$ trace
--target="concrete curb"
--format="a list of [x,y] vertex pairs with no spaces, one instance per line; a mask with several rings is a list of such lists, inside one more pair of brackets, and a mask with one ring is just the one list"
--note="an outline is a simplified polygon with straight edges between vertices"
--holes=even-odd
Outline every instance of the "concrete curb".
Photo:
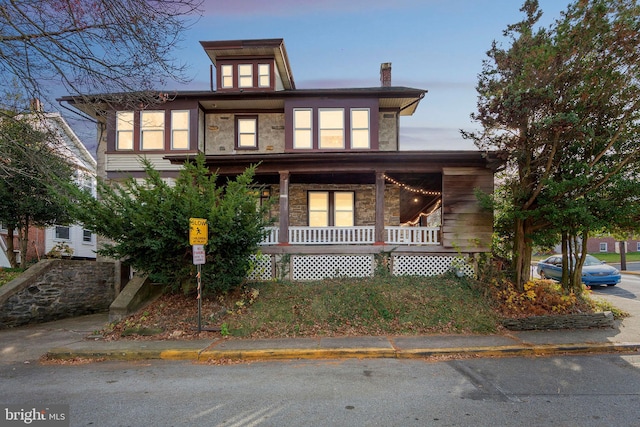
[[465,347],[399,349],[387,348],[344,348],[296,349],[278,348],[250,350],[245,349],[214,350],[189,348],[125,349],[55,348],[46,353],[46,357],[51,360],[66,360],[83,359],[132,361],[156,359],[163,360],[187,360],[197,362],[228,361],[257,361],[307,359],[352,359],[383,358],[412,359],[446,357],[454,358],[475,357],[550,356],[554,355],[608,353],[627,353],[640,351],[640,343],[601,343],[595,344],[581,343],[577,344],[491,346]]

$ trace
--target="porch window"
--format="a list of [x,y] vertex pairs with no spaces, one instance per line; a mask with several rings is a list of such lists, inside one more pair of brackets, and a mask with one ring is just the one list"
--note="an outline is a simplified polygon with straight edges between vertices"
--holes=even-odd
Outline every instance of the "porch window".
[[370,127],[369,118],[369,109],[351,109],[351,148],[362,148],[366,149],[370,148],[370,142],[369,131]]
[[233,66],[231,65],[222,65],[221,68],[221,87],[224,88],[232,88],[233,86]]
[[55,229],[55,239],[60,240],[70,240],[70,227],[66,226],[56,226]]
[[249,87],[253,87],[253,64],[240,64],[238,67],[238,87],[243,88]]
[[354,192],[332,191],[308,191],[309,227],[324,227],[328,226],[347,227],[354,225]]
[[311,149],[313,145],[313,141],[312,134],[313,136],[312,123],[312,109],[295,109],[293,113],[294,115],[294,136],[293,147],[299,149]]
[[238,149],[253,149],[257,148],[257,117],[244,117],[236,117],[236,126],[237,136],[236,140]]
[[134,142],[133,134],[134,124],[134,113],[131,111],[118,111],[116,114],[116,150],[132,150]]
[[319,149],[342,149],[345,147],[344,140],[344,109],[340,108],[341,109],[319,109]]
[[258,86],[261,87],[270,87],[271,83],[270,76],[270,65],[268,64],[258,64]]
[[142,111],[140,119],[141,121],[141,150],[159,150],[164,149],[164,127],[165,111]]
[[176,110],[171,112],[171,132],[172,139],[171,144],[171,148],[175,150],[185,150],[189,148],[189,110],[182,111]]

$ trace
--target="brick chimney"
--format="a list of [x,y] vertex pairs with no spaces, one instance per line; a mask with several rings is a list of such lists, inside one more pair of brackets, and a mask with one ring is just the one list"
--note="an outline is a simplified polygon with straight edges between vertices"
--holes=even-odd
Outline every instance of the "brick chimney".
[[382,63],[380,67],[380,82],[382,87],[390,87],[391,85],[391,64],[392,63],[388,62],[386,63]]

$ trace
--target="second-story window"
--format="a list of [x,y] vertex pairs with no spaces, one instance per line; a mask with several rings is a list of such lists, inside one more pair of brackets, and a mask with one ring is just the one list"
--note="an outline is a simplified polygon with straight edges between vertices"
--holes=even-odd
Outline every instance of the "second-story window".
[[174,150],[184,150],[189,149],[189,111],[174,110],[176,111],[171,111],[171,148]]
[[134,139],[133,135],[134,125],[134,113],[131,111],[118,111],[116,114],[116,150],[132,150],[134,147]]
[[239,64],[238,67],[238,88],[248,88],[253,87],[253,64]]
[[366,149],[370,148],[370,132],[369,109],[351,109],[351,148],[360,149]]
[[318,113],[319,129],[319,149],[342,149],[345,147],[344,142],[344,109],[338,108],[340,109],[319,109]]
[[258,64],[258,86],[261,87],[270,87],[271,83],[270,76],[270,65],[268,64]]
[[240,149],[253,149],[257,148],[257,141],[258,137],[257,132],[257,117],[253,116],[248,116],[244,117],[236,117],[236,146]]
[[221,84],[222,88],[231,88],[234,86],[233,77],[233,66],[231,65],[222,65],[221,68]]
[[164,148],[164,123],[165,111],[142,111],[140,119],[141,125],[141,150],[158,150]]
[[297,149],[309,149],[313,148],[312,112],[312,109],[296,109],[293,113],[294,128],[293,135],[293,147]]

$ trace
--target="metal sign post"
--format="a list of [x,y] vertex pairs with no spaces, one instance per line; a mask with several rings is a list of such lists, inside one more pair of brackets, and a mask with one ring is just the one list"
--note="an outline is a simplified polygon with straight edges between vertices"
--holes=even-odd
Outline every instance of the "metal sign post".
[[197,330],[199,334],[202,330],[202,303],[201,272],[201,267],[206,261],[206,254],[204,248],[208,241],[208,228],[206,219],[196,218],[190,218],[189,239],[192,246],[193,260],[193,264],[197,266],[197,284],[198,316],[198,323]]

